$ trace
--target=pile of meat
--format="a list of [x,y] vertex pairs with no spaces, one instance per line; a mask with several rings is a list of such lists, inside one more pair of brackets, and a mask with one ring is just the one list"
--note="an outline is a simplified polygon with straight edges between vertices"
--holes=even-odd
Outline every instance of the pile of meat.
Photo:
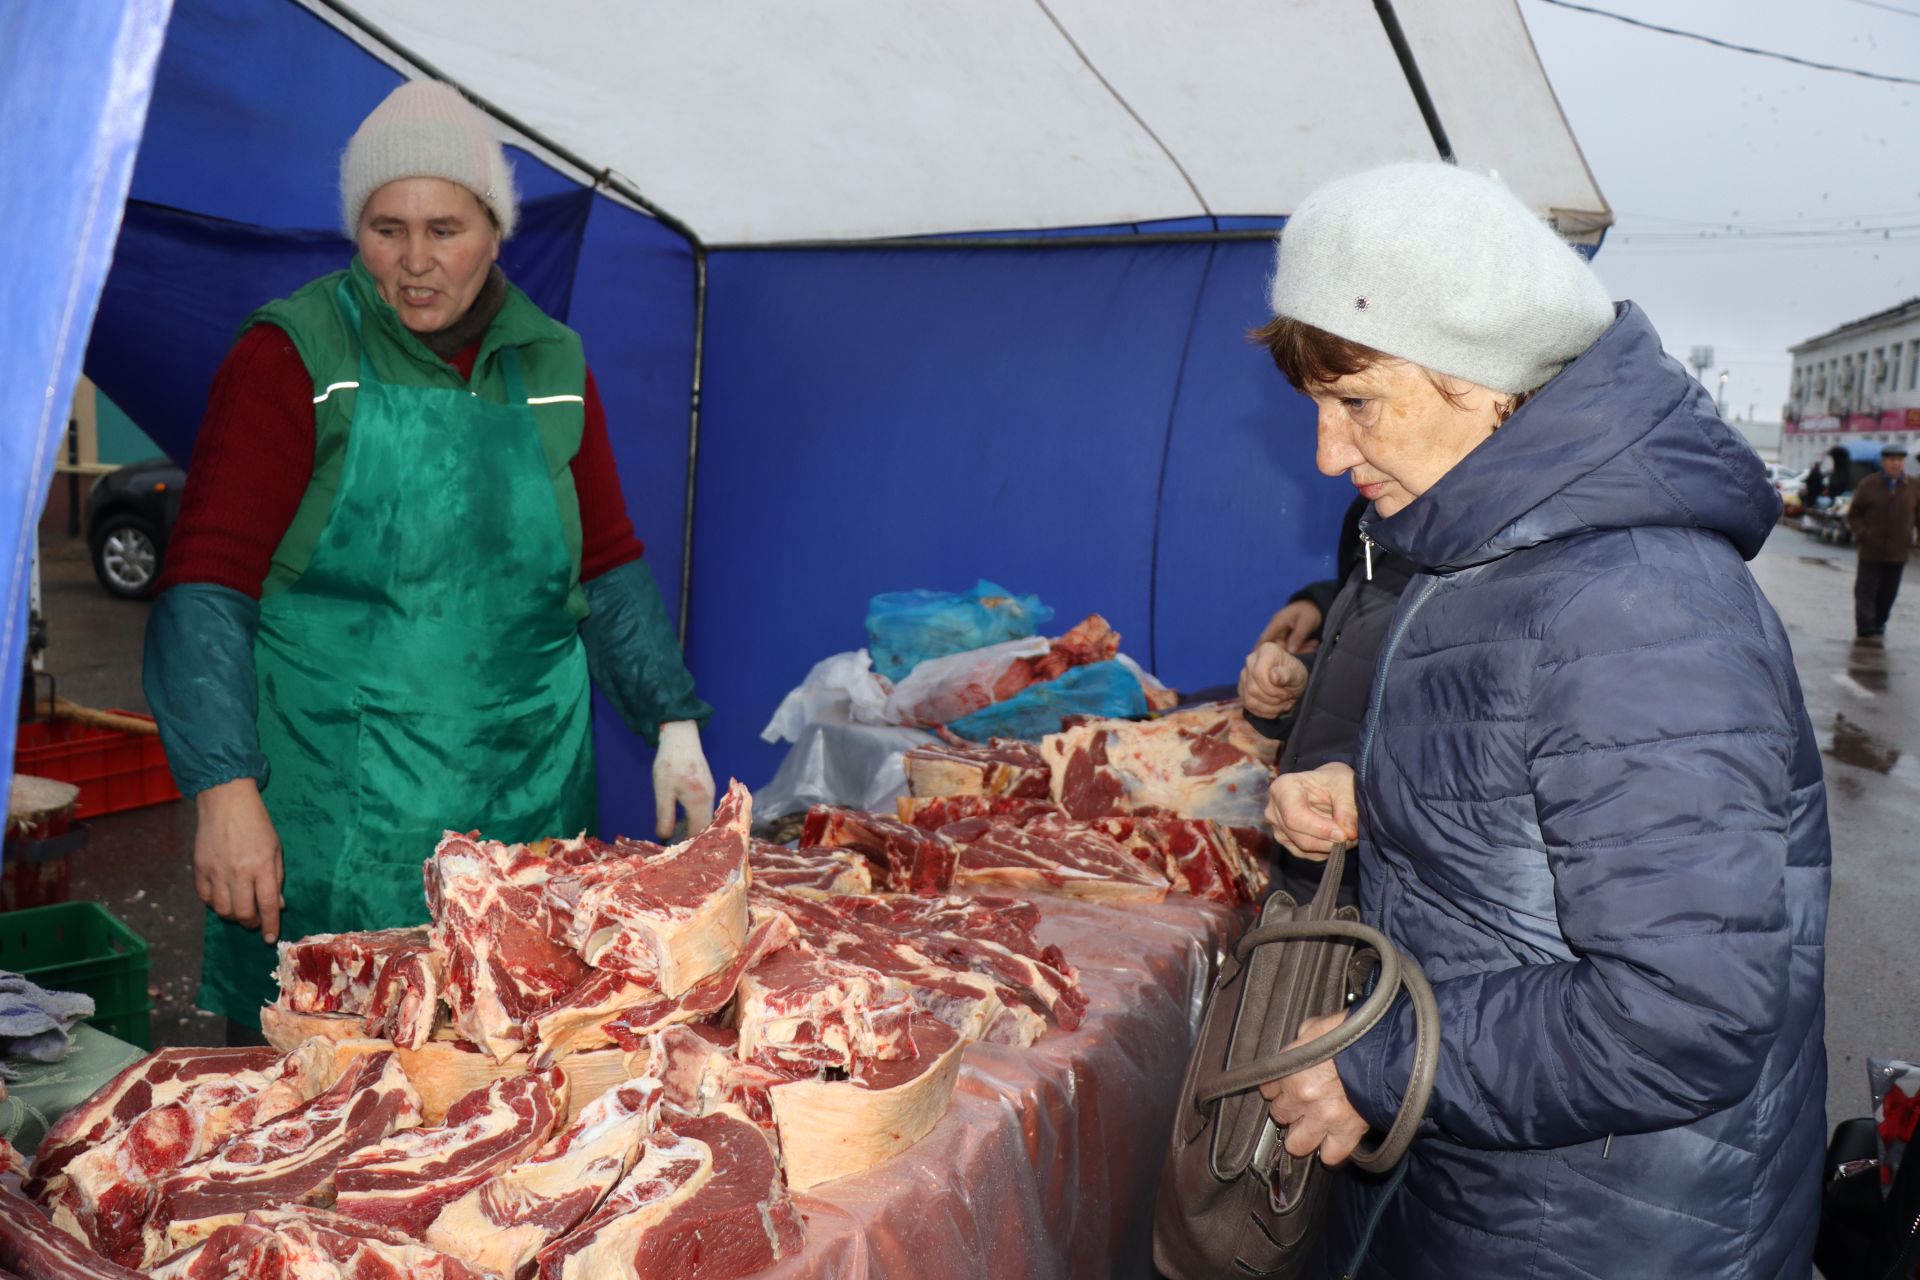
[[872,1166],[925,1136],[946,1109],[967,1041],[1029,1045],[1050,1025],[1077,1027],[1088,1003],[1065,956],[1037,941],[1038,908],[1009,898],[870,892],[903,886],[900,874],[859,850],[777,847],[750,838],[751,796],[734,783],[707,829],[676,847],[579,839],[520,846],[449,834],[425,865],[430,927],[311,937],[280,946],[280,998],[262,1017],[275,1050],[164,1050],[141,1062],[64,1119],[40,1149],[25,1189],[52,1221],[24,1202],[0,1206],[0,1273],[43,1274],[8,1262],[9,1251],[63,1258],[47,1275],[108,1276],[139,1267],[167,1277],[579,1277],[748,1275],[801,1247],[801,1223],[786,1194]]
[[1094,899],[1160,900],[1170,889],[1230,905],[1257,902],[1267,887],[1262,809],[1273,774],[1270,750],[1231,705],[1213,705],[1145,722],[1090,720],[1075,724],[1037,745],[998,739],[982,745],[953,742],[918,747],[905,757],[910,796],[899,801],[898,819],[831,806],[815,806],[808,815],[801,846],[858,850],[890,889],[933,894],[955,887],[1061,893]]
[[390,1047],[341,1056],[333,1042],[316,1039],[283,1056],[269,1049],[164,1049],[134,1065],[58,1123],[43,1144],[22,1190],[50,1211],[51,1223],[23,1196],[0,1189],[0,1268],[31,1280],[151,1275],[176,1280],[500,1280],[512,1277],[743,1276],[802,1248],[803,1223],[788,1194],[758,1079],[722,1054],[720,1067],[741,1077],[732,1090],[699,1091],[703,1079],[675,1066],[690,1055],[705,1061],[711,1045],[686,1027],[654,1033],[635,1075],[572,1114],[565,1073],[550,1068],[504,1077],[459,1099],[437,1125],[423,1125],[421,1104]]

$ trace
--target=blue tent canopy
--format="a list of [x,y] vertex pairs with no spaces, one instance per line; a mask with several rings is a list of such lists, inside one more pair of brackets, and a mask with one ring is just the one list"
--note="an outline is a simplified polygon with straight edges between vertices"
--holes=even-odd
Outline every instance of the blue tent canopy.
[[[1146,49],[1127,23],[1169,8],[1168,0],[1054,5],[1076,42],[1038,48],[1028,6],[993,6],[929,35],[932,11],[871,3],[820,56],[897,84],[802,83],[783,7],[634,4],[603,13],[620,30],[554,37],[530,6],[474,0],[456,40],[407,26],[408,6],[377,0],[354,13],[328,0],[179,0],[169,26],[124,223],[85,361],[89,375],[177,459],[188,460],[211,375],[250,310],[349,260],[336,209],[336,157],[355,124],[406,74],[447,74],[506,124],[526,210],[502,261],[511,278],[580,333],[604,400],[628,504],[716,718],[707,740],[715,775],[764,782],[778,758],[756,735],[781,697],[821,655],[862,645],[865,601],[881,590],[963,587],[984,576],[1043,598],[1067,621],[1101,611],[1164,681],[1189,688],[1232,680],[1250,637],[1294,588],[1328,572],[1348,486],[1313,471],[1311,411],[1244,336],[1263,320],[1272,237],[1294,195],[1341,168],[1452,149],[1466,162],[1495,167],[1571,234],[1595,237],[1609,218],[1569,136],[1511,133],[1452,32],[1426,17],[1407,24],[1417,66],[1397,60],[1375,17],[1323,0],[1290,8],[1232,3],[1176,48]],[[1254,65],[1169,99],[1167,85],[1234,40],[1237,22],[1265,37],[1315,93],[1329,53],[1392,75],[1343,106],[1299,102],[1294,111],[1345,110],[1341,128],[1266,137],[1244,103],[1273,98]],[[606,832],[646,829],[645,750],[603,706],[596,717]],[[1472,0],[1455,14],[1513,67],[1499,94],[1552,99],[1511,5]],[[954,136],[893,131],[889,111],[912,117],[932,81]],[[759,78],[734,65],[757,49]]]

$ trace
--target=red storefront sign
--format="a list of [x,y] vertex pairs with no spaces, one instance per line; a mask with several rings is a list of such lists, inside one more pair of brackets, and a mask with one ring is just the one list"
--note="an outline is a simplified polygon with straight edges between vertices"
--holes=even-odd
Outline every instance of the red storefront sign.
[[1885,411],[1878,414],[1851,414],[1844,417],[1832,415],[1818,415],[1786,420],[1784,427],[1788,434],[1830,433],[1843,431],[1869,433],[1920,429],[1920,407]]

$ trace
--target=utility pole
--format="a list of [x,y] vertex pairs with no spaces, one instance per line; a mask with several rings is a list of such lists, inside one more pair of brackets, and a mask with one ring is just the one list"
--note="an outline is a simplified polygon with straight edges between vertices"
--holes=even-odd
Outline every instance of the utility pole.
[[1725,416],[1725,395],[1730,372],[1726,370],[1722,370],[1719,376],[1716,397],[1716,410],[1723,419]]

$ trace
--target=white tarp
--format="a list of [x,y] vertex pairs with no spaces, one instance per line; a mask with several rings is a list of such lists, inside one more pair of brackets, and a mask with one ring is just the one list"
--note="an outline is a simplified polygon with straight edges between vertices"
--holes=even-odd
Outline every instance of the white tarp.
[[[879,0],[552,0],[463,0],[457,7],[420,0],[352,0],[354,13],[453,79],[596,166],[610,168],[713,245],[1122,224],[1201,215],[1281,215],[1320,180],[1370,164],[1437,154],[1371,0],[971,0],[953,5]],[[1529,202],[1573,232],[1604,226],[1609,218],[1543,74],[1514,0],[1401,0],[1396,7],[1460,161],[1497,170]],[[338,24],[332,5],[302,0]]]

